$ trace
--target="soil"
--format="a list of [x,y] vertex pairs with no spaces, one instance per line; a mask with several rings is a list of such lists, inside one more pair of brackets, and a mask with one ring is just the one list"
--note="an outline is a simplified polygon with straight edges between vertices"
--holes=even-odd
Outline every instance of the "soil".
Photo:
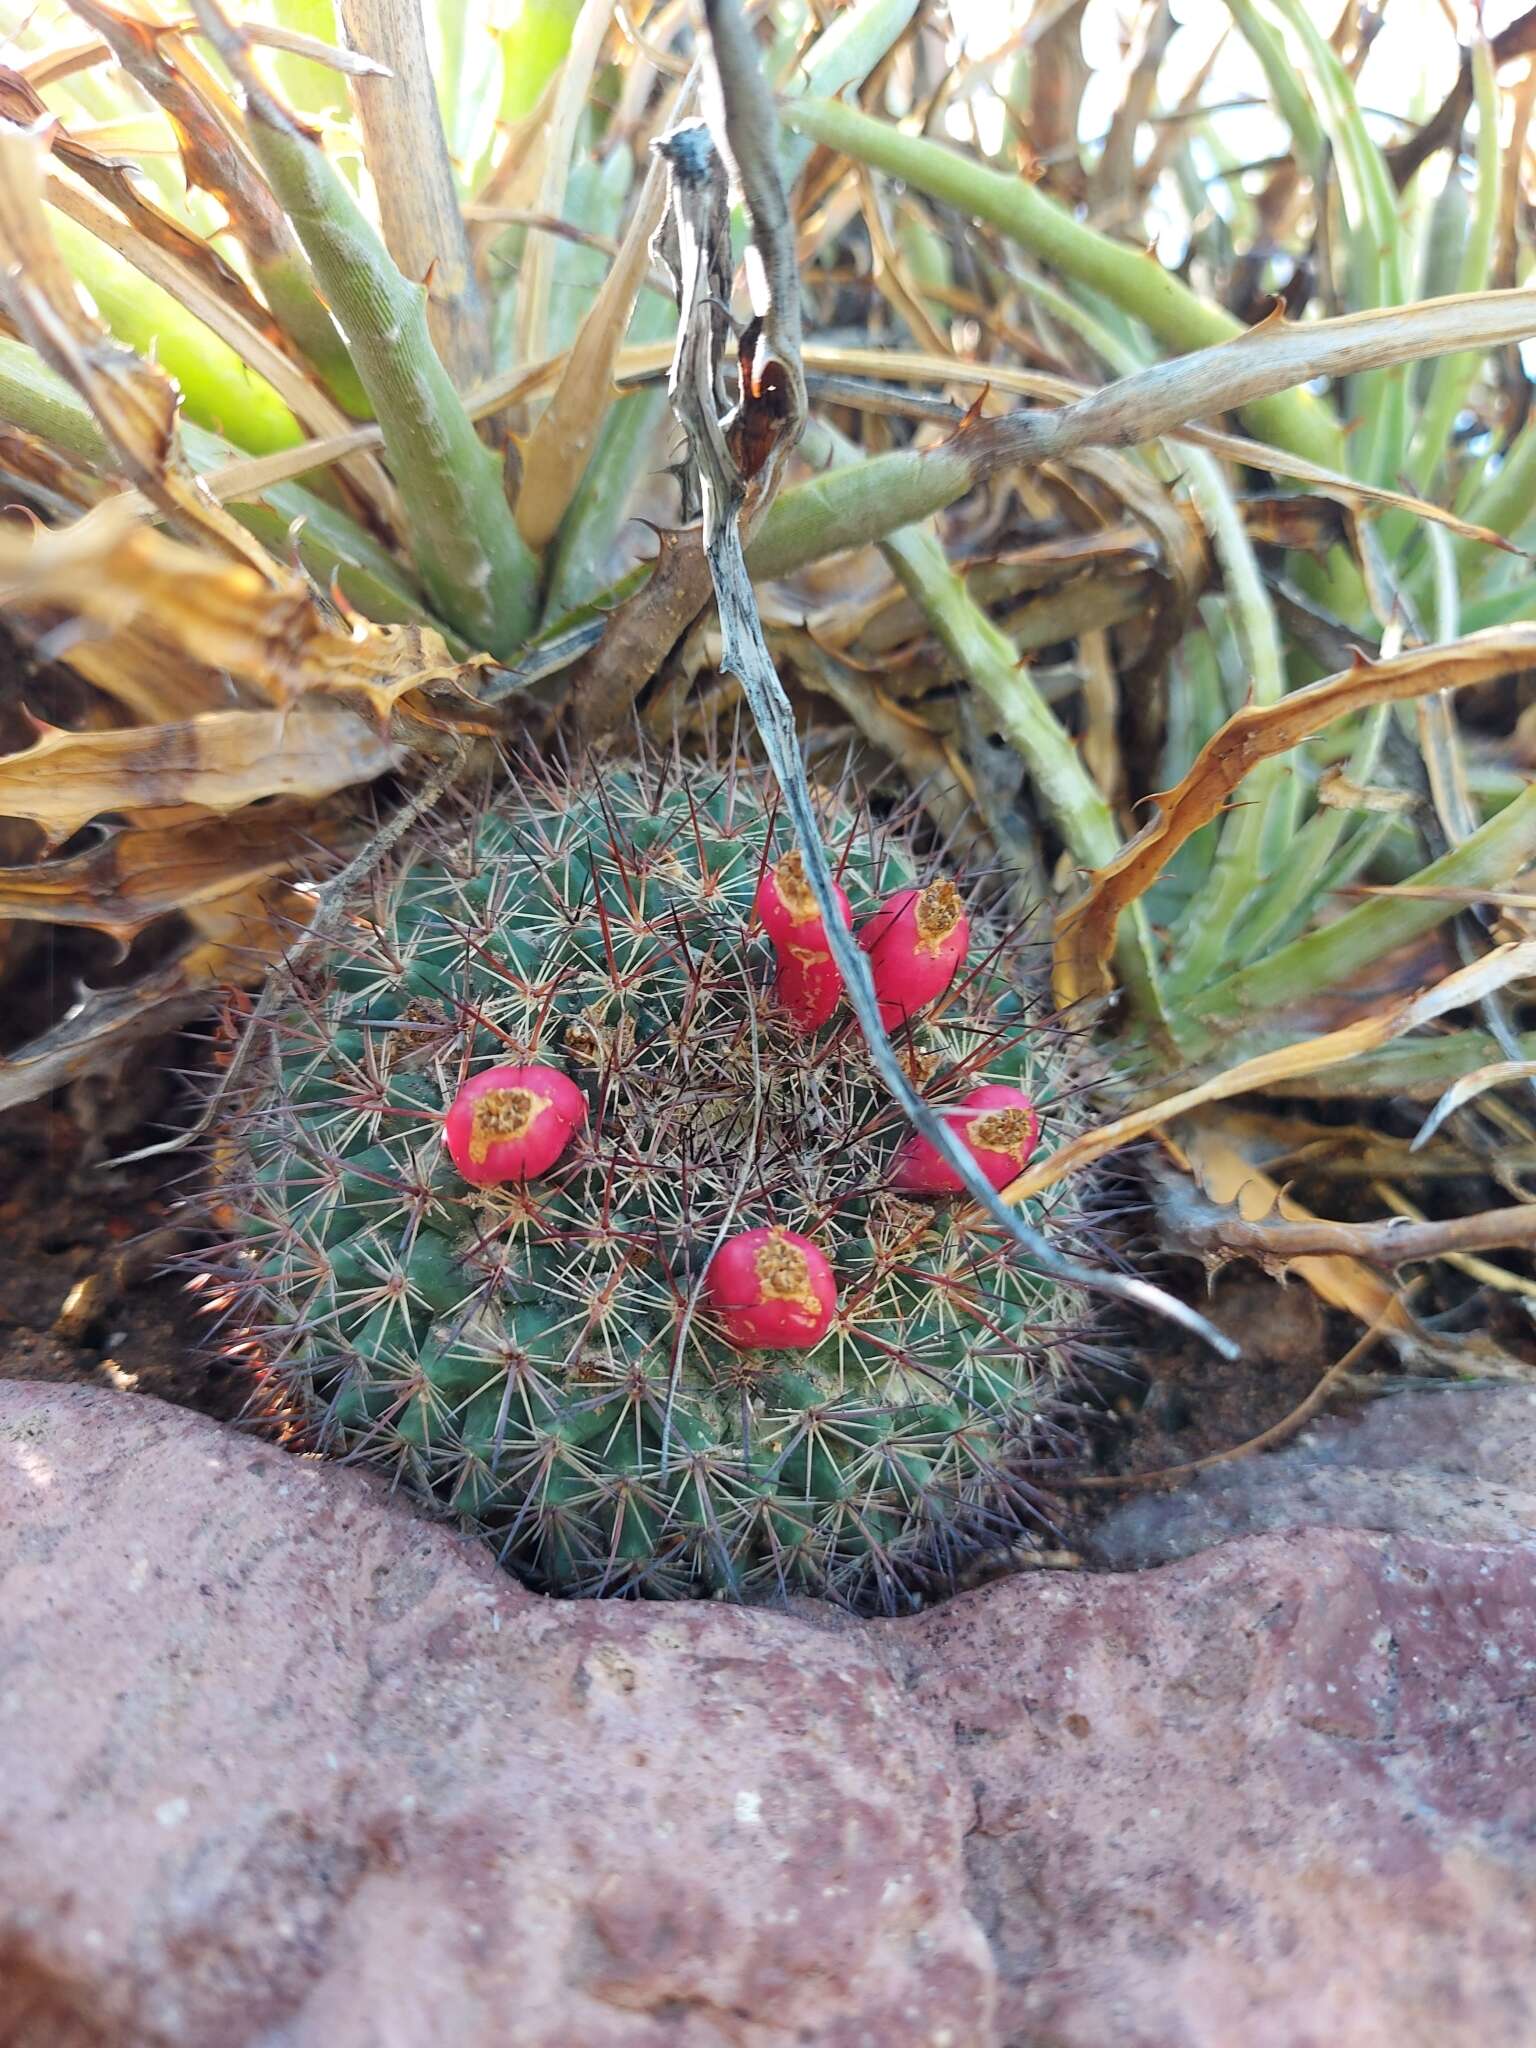
[[37,1102],[0,1119],[0,1378],[72,1382],[150,1395],[223,1418],[237,1416],[245,1398],[236,1370],[212,1355],[194,1299],[169,1263],[190,1239],[178,1215],[184,1160],[173,1156],[115,1168],[106,1159],[162,1135],[158,1128],[85,1134],[81,1120],[92,1121],[77,1089],[73,1106]]
[[1145,1380],[1109,1398],[1106,1422],[1097,1432],[1099,1468],[1106,1472],[1148,1474],[1197,1460],[1243,1444],[1286,1418],[1304,1401],[1327,1366],[1347,1348],[1358,1331],[1328,1311],[1299,1279],[1283,1286],[1250,1268],[1228,1267],[1207,1297],[1202,1283],[1182,1289],[1222,1331],[1241,1344],[1243,1356],[1236,1366],[1199,1341],[1157,1324],[1142,1329],[1136,1354]]

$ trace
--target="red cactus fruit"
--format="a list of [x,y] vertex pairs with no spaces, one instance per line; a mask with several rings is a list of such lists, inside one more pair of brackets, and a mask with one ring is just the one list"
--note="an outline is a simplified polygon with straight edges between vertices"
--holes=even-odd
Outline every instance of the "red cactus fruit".
[[890,1031],[948,990],[964,959],[969,945],[969,925],[958,890],[950,880],[942,878],[921,889],[900,890],[885,900],[860,931],[857,942],[869,956],[883,1022]]
[[[775,993],[797,1027],[807,1035],[823,1026],[837,1009],[843,981],[831,959],[825,929],[798,852],[790,852],[763,876],[756,895],[755,911],[774,945],[777,963]],[[852,907],[845,891],[835,889],[845,928],[852,929]]]
[[[989,1084],[973,1090],[959,1105],[941,1110],[990,1184],[1000,1190],[1022,1173],[1038,1141],[1039,1119],[1027,1095],[1008,1084]],[[904,1192],[930,1195],[959,1193],[964,1185],[958,1173],[925,1137],[914,1132],[898,1152],[892,1171],[892,1186]]]
[[587,1121],[587,1103],[580,1089],[564,1074],[548,1066],[499,1065],[478,1072],[459,1090],[446,1114],[442,1136],[457,1169],[468,1182],[481,1186],[533,1180],[549,1171],[565,1151],[574,1131]]
[[802,1033],[810,1034],[821,1028],[831,1017],[839,1005],[843,989],[842,975],[830,957],[787,947],[779,952],[775,989],[776,998]]
[[836,1308],[836,1283],[825,1254],[807,1237],[776,1226],[751,1229],[729,1239],[711,1259],[704,1289],[730,1343],[742,1349],[812,1349],[826,1335]]
[[[829,951],[825,928],[798,851],[790,851],[762,876],[755,900],[756,914],[777,951],[782,952],[789,947],[824,955]],[[845,891],[833,883],[845,927],[851,929],[853,921],[851,905]]]

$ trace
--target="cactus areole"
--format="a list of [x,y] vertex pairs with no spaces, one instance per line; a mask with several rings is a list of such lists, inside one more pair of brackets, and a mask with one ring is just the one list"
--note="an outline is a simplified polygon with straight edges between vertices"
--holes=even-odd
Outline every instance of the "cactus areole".
[[[906,1120],[880,1084],[835,981],[801,875],[747,777],[668,764],[523,778],[397,850],[350,905],[344,942],[282,983],[215,1155],[239,1235],[212,1260],[240,1356],[254,1360],[255,1401],[297,1444],[376,1464],[426,1503],[482,1533],[526,1580],[552,1592],[749,1598],[812,1590],[861,1609],[893,1610],[944,1588],[973,1553],[1023,1539],[1035,1521],[1030,1475],[1056,1443],[1077,1300],[1038,1275],[922,1162]],[[887,998],[900,1002],[910,1068],[934,1106],[954,1111],[990,1178],[1035,1142],[1035,1105],[1071,1099],[1062,1045],[1028,1016],[1007,951],[994,941],[957,986],[966,915],[951,881],[925,879],[904,843],[827,797],[823,832]]]

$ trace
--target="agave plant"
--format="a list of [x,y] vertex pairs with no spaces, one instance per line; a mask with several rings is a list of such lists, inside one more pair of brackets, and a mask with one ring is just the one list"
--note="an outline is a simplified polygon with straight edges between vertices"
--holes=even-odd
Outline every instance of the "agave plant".
[[[1208,1197],[1223,1184],[1202,1106],[1256,1088],[1437,1090],[1529,1055],[1504,989],[1523,974],[1518,875],[1536,854],[1536,798],[1507,748],[1462,744],[1450,692],[1515,685],[1536,644],[1523,541],[1536,521],[1536,439],[1516,350],[1536,326],[1522,207],[1527,93],[1501,94],[1499,45],[1469,45],[1446,107],[1393,152],[1356,90],[1369,39],[1322,32],[1303,0],[1230,0],[1219,29],[1141,7],[1107,134],[1083,141],[1081,7],[1028,10],[981,56],[920,0],[858,0],[830,22],[792,4],[759,16],[754,60],[777,97],[778,288],[796,274],[809,419],[746,508],[746,550],[771,653],[814,737],[835,729],[912,780],[937,830],[1021,895],[1059,899],[1055,987],[1124,1049],[1112,1120],[1025,1174],[1022,1195],[1131,1134],[1172,1126]],[[0,532],[6,604],[23,639],[78,680],[34,688],[51,721],[0,760],[0,813],[15,821],[0,896],[13,963],[38,925],[92,927],[136,948],[124,977],[0,1065],[0,1101],[44,1091],[260,971],[309,913],[300,878],[369,829],[361,788],[527,730],[697,735],[739,704],[741,666],[713,623],[709,577],[663,386],[678,321],[659,226],[666,181],[649,145],[696,106],[699,19],[672,3],[637,18],[605,5],[311,5],[80,1],[32,9],[0,86],[0,253],[11,338],[0,340],[0,449],[11,499],[34,515]],[[1206,86],[1223,36],[1263,77],[1281,145],[1246,164]],[[1344,1001],[1391,957],[1411,961],[1394,1005],[1357,1018]],[[1336,1298],[1405,1334],[1391,1288],[1354,1270]],[[1448,1039],[1411,1035],[1468,1003],[1481,1013]],[[1168,791],[1138,834],[1133,805]]]

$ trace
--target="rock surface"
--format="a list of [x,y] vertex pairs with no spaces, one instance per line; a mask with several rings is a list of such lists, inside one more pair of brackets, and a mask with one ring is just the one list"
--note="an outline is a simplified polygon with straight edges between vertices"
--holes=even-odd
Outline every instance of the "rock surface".
[[198,1418],[129,1395],[0,1386],[0,2043],[6,2048],[846,2048],[1530,2048],[1536,2023],[1536,1543],[1333,1529],[1257,1535],[1142,1575],[1016,1577],[907,1622],[855,1625],[827,1614],[546,1604],[356,1474],[287,1457]]
[[1093,1560],[1119,1569],[1142,1568],[1193,1554],[1238,1535],[1298,1527],[1358,1528],[1476,1542],[1536,1541],[1536,1388],[1508,1387],[1466,1393],[1412,1392],[1369,1403],[1356,1415],[1324,1418],[1294,1443],[1272,1454],[1212,1467],[1174,1492],[1131,1495],[1100,1524],[1092,1543]]

